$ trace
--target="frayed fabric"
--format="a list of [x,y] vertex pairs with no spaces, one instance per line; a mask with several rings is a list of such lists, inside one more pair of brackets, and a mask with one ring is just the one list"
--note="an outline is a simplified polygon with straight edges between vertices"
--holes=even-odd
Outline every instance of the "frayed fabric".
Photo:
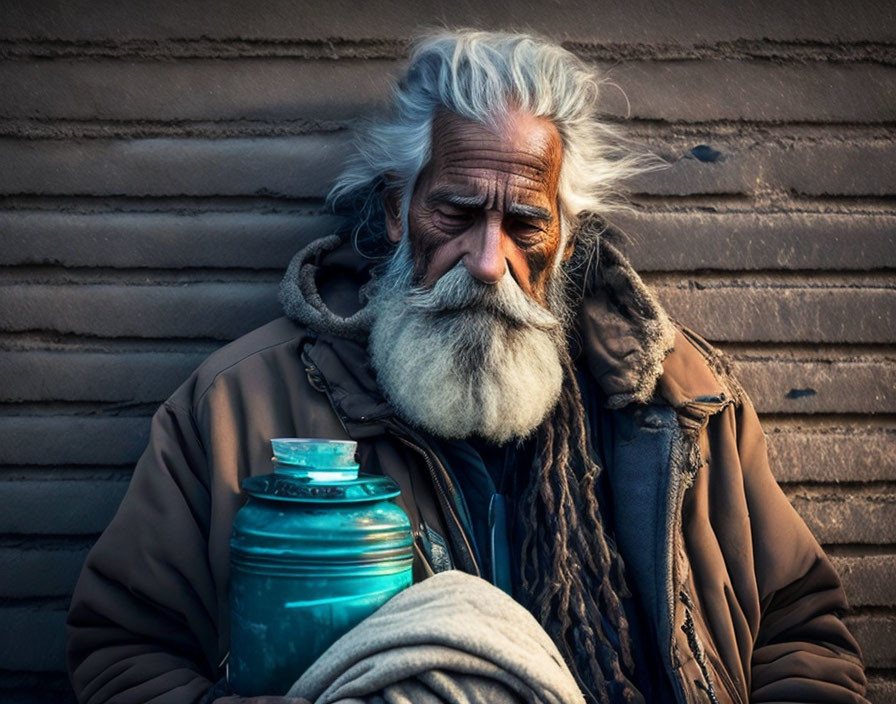
[[[652,398],[664,369],[663,362],[674,347],[675,327],[662,307],[622,253],[606,237],[600,236],[595,262],[586,268],[582,285],[582,299],[578,307],[576,325],[583,341],[588,367],[601,388],[608,408],[620,408],[632,403],[646,403]],[[601,235],[606,229],[598,219],[591,219],[582,224],[586,231],[578,236],[586,242],[594,239],[593,229],[600,228]]]
[[667,314],[624,256],[609,243],[604,242],[599,250],[598,285],[617,300],[621,309],[628,312],[627,319],[631,325],[630,335],[640,343],[640,351],[631,355],[627,361],[633,383],[629,391],[608,395],[608,407],[619,408],[633,402],[646,403],[653,395],[657,382],[663,371],[663,361],[673,348],[675,329]]

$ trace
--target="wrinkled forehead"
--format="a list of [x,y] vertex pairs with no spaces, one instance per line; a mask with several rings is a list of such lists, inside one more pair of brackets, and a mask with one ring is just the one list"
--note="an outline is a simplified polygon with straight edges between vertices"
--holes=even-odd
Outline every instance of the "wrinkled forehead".
[[562,160],[562,141],[555,125],[548,120],[526,113],[512,112],[502,117],[494,128],[443,110],[433,120],[431,165],[440,181],[460,181],[487,178],[511,181],[513,185],[524,188],[537,188],[555,196]]

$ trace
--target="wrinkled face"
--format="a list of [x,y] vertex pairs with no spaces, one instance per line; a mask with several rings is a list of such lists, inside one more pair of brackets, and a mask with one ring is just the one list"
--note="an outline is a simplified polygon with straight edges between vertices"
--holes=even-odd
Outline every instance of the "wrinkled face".
[[[562,156],[562,142],[556,127],[548,120],[523,113],[512,113],[497,132],[479,123],[448,113],[440,113],[433,123],[432,158],[415,185],[408,215],[408,234],[414,258],[416,279],[424,287],[430,287],[460,261],[472,276],[485,283],[496,284],[508,270],[523,291],[544,306],[547,283],[561,243],[558,185]],[[401,226],[398,215],[386,216],[390,239],[400,240]]]

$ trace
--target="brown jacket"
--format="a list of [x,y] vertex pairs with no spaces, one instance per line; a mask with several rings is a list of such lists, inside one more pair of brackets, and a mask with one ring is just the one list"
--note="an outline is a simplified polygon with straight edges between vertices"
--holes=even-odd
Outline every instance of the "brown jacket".
[[[362,471],[390,474],[402,488],[401,502],[413,522],[418,580],[438,569],[444,557],[430,538],[442,535],[456,567],[477,575],[479,569],[453,502],[455,487],[424,439],[399,419],[378,393],[363,343],[364,310],[359,311],[358,290],[367,268],[334,238],[325,238],[297,257],[284,280],[282,299],[289,318],[280,318],[217,351],[166,401],[153,418],[150,440],[119,511],[87,558],[69,612],[67,658],[73,685],[81,702],[196,702],[221,678],[228,649],[228,543],[232,519],[241,504],[240,482],[247,476],[271,471],[269,438],[287,436],[358,439]],[[577,323],[583,350],[578,363],[596,379],[604,404],[614,415],[610,476],[618,514],[617,539],[634,591],[640,597],[679,701],[758,702],[863,702],[865,680],[857,645],[835,613],[847,606],[842,588],[827,558],[778,487],[768,467],[763,434],[753,409],[715,351],[693,333],[674,328],[625,260],[608,245],[585,285]]]

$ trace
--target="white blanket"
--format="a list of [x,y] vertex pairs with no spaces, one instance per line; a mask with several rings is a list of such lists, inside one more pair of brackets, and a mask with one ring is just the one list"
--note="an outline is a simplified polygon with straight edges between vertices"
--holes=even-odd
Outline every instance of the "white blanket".
[[521,702],[552,704],[581,704],[585,701],[556,646],[530,613],[513,599],[484,580],[455,570],[438,574],[403,591],[331,646],[292,687],[287,696],[303,697],[317,704],[506,704]]

